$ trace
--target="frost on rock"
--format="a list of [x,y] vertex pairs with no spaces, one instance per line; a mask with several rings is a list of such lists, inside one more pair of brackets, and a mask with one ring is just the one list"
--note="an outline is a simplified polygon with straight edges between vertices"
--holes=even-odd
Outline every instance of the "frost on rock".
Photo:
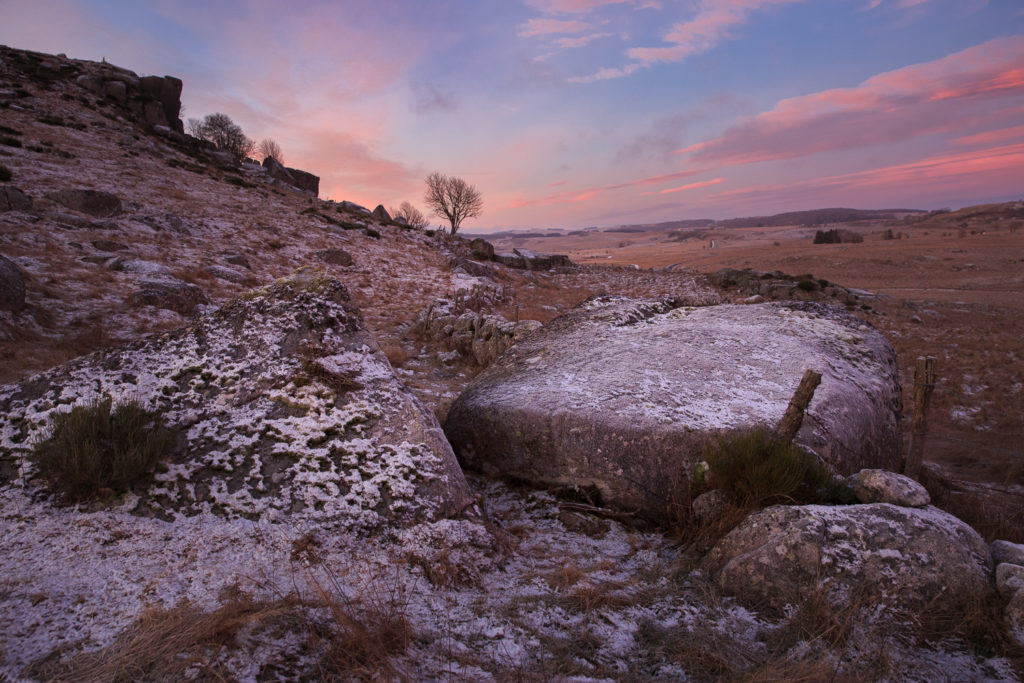
[[170,460],[161,467],[152,486],[138,493],[134,514],[165,518],[209,512],[230,518],[295,517],[361,530],[434,519],[464,506],[469,490],[433,417],[400,384],[372,337],[364,330],[343,284],[302,270],[297,275],[241,297],[185,329],[80,359],[0,390],[0,483],[32,488],[38,484],[26,456],[34,442],[47,436],[53,414],[107,395],[116,403],[134,398],[184,434]]
[[878,331],[852,315],[824,305],[794,302],[753,305],[690,306],[680,299],[644,300],[596,296],[523,339],[472,381],[450,410],[444,429],[463,463],[484,472],[547,485],[597,487],[606,503],[657,518],[672,518],[668,506],[683,478],[700,459],[704,442],[723,431],[778,424],[805,370],[814,369],[824,376],[795,441],[841,472],[849,474],[867,466],[897,469],[900,463],[900,388],[895,351]]

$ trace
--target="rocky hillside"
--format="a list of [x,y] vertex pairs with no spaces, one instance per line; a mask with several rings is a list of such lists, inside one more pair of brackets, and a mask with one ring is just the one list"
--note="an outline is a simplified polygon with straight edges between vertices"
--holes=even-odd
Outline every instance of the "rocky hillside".
[[[796,679],[1016,679],[1024,641],[1024,548],[1004,541],[988,545],[968,526],[934,506],[918,483],[892,472],[903,461],[896,434],[899,388],[890,345],[875,329],[841,309],[857,296],[841,288],[777,287],[727,307],[712,284],[690,272],[580,267],[539,254],[491,255],[485,246],[410,228],[355,203],[324,201],[296,170],[235,163],[182,134],[176,104],[183,84],[172,77],[143,77],[111,65],[0,48],[0,545],[0,679],[59,680],[502,679],[647,680]],[[754,498],[739,494],[723,460],[701,461],[702,448],[776,423],[805,369],[824,375],[794,448],[772,436],[759,442],[783,474],[756,468],[755,485],[799,473],[795,485]],[[156,459],[136,476],[66,488],[70,467],[51,464],[84,444],[120,463],[128,432],[125,405],[143,412],[137,436]],[[96,439],[77,420],[87,414],[101,418]]]

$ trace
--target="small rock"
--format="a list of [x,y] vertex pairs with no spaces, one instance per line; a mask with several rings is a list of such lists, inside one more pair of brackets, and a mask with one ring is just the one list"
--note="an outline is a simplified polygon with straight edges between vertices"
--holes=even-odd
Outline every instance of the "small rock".
[[610,529],[610,521],[574,512],[564,510],[559,512],[558,519],[566,530],[576,533],[581,533],[590,537],[599,539],[604,537]]
[[724,514],[729,507],[729,500],[726,494],[722,491],[717,489],[706,492],[696,497],[692,502],[692,512],[698,521],[705,523],[713,522]]
[[925,488],[913,479],[897,473],[879,469],[863,469],[851,477],[851,482],[858,500],[862,503],[887,503],[909,507],[924,507],[930,503],[930,496]]
[[996,566],[995,576],[997,589],[1004,598],[1010,598],[1024,588],[1024,566],[1008,563],[1001,563]]
[[29,210],[32,206],[32,202],[31,198],[18,188],[10,185],[0,186],[0,212],[16,210]]
[[120,213],[122,209],[122,202],[117,196],[107,192],[87,189],[63,189],[47,193],[46,197],[70,209],[99,218],[106,218]]
[[317,251],[316,256],[326,263],[339,266],[352,266],[353,260],[350,254],[342,249],[331,248]]
[[156,276],[171,276],[171,270],[165,266],[154,262],[138,259],[123,261],[117,269],[123,272],[145,275]]
[[238,284],[244,284],[248,282],[248,276],[236,270],[220,265],[209,265],[204,270],[208,273],[220,279]]
[[995,540],[990,545],[990,550],[995,564],[1008,563],[1020,565],[1024,565],[1024,545],[1018,544],[1003,540]]
[[12,261],[0,254],[0,310],[19,312],[25,307],[25,287],[24,276],[20,268]]
[[390,223],[392,220],[391,216],[388,212],[383,205],[378,205],[372,212],[373,217],[380,221],[387,223]]
[[759,304],[765,301],[764,297],[758,294],[746,298],[742,300],[742,304]]
[[244,267],[247,269],[251,269],[250,263],[246,256],[237,254],[230,254],[225,256],[224,261],[229,264]]

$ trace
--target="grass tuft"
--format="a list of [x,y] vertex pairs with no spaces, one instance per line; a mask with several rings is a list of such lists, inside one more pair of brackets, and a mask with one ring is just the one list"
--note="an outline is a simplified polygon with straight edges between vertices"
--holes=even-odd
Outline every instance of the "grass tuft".
[[75,406],[70,412],[54,415],[52,436],[38,443],[29,457],[52,492],[60,496],[64,503],[75,503],[125,492],[148,479],[158,463],[175,443],[176,433],[163,425],[158,413],[145,410],[137,402],[128,402],[112,408],[112,400],[108,397],[83,406]]
[[768,428],[758,427],[747,431],[726,435],[711,443],[705,448],[704,457],[709,464],[715,486],[725,492],[735,503],[749,507],[759,507],[776,504],[811,504],[828,502],[835,499],[839,492],[832,472],[812,455],[793,445],[780,442]]

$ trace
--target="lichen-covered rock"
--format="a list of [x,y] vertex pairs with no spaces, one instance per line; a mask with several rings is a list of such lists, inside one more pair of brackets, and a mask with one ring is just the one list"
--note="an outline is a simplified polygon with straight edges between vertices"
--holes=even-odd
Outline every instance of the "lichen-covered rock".
[[593,298],[525,338],[474,379],[450,409],[445,430],[463,464],[484,472],[545,485],[598,486],[604,502],[657,519],[670,518],[669,507],[681,483],[701,458],[704,443],[726,430],[739,430],[762,424],[777,425],[806,368],[824,374],[795,442],[846,475],[867,466],[898,469],[900,462],[900,388],[895,352],[879,332],[854,316],[820,304],[779,304],[691,307],[683,299],[639,301],[613,297]]
[[207,266],[204,270],[211,275],[219,279],[239,284],[244,284],[249,281],[249,277],[245,274],[231,268],[216,264]]
[[989,592],[989,554],[983,539],[966,523],[936,508],[911,508],[880,503],[848,506],[774,506],[752,514],[713,548],[700,565],[724,592],[736,596],[741,603],[781,612],[789,605],[798,605],[815,591],[821,591],[833,606],[850,605],[853,600],[891,610],[915,610],[927,606],[937,609],[955,609]]
[[342,283],[302,271],[294,277],[244,295],[183,330],[82,358],[0,390],[0,488],[13,482],[34,488],[38,483],[27,457],[32,443],[47,433],[54,413],[104,395],[118,402],[132,397],[182,431],[184,439],[153,485],[139,494],[134,513],[162,517],[211,511],[229,517],[297,518],[357,531],[431,520],[464,508],[469,499],[468,486],[435,419],[400,383],[370,334],[365,331]]
[[863,503],[887,503],[904,506],[915,507],[923,507],[930,503],[930,496],[925,488],[918,482],[904,475],[884,470],[874,469],[864,469],[850,477],[857,500]]
[[1024,647],[1024,591],[1018,591],[1010,600],[1004,609],[1004,617],[1008,634],[1015,644],[1019,647]]
[[349,266],[353,264],[353,259],[351,255],[343,249],[335,248],[329,248],[315,252],[316,256],[326,263],[331,265],[335,265],[345,267]]

